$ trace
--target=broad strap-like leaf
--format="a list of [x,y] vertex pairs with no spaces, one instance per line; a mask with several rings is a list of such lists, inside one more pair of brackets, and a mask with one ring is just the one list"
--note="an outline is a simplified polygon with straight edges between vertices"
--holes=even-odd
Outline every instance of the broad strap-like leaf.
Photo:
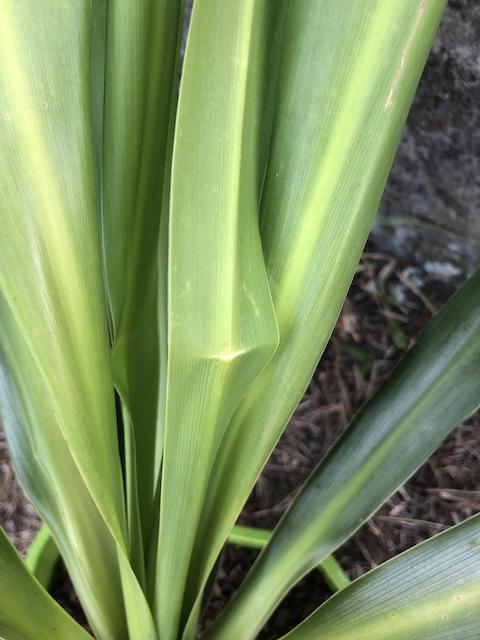
[[261,209],[261,238],[280,335],[280,347],[242,401],[227,431],[213,467],[189,580],[200,591],[223,543],[278,438],[304,392],[334,326],[373,220],[400,134],[444,7],[444,1],[350,0],[297,0],[289,3],[276,100],[276,110]]
[[[2,0],[0,27],[0,112],[3,118],[0,133],[0,404],[8,443],[20,481],[50,529],[63,556],[90,623],[101,640],[156,637],[145,599],[127,559],[128,543],[122,477],[119,456],[105,304],[103,290],[91,125],[91,86],[92,4],[88,2],[50,2],[46,0]],[[125,596],[126,591],[136,594],[129,602]]]
[[91,639],[90,635],[77,624],[50,596],[29,572],[0,527],[0,574],[1,578],[0,599],[0,637],[4,640],[85,640]]
[[275,23],[270,3],[263,0],[198,0],[194,6],[182,75],[173,154],[169,242],[169,288],[168,361],[165,440],[162,475],[160,524],[155,615],[162,640],[177,638],[191,557],[213,460],[225,429],[240,401],[277,346],[278,334],[263,257],[258,226],[260,186],[264,170],[258,153],[263,97],[264,63],[270,41],[268,35]]
[[480,516],[478,515],[396,557],[360,578],[343,591],[329,600],[300,625],[285,636],[284,640],[410,640],[477,640],[480,636]]
[[2,4],[0,90],[2,125],[0,130],[1,196],[0,280],[3,312],[10,317],[1,324],[7,335],[1,344],[7,350],[8,334],[16,331],[15,339],[22,340],[51,396],[53,424],[71,447],[72,453],[94,496],[114,530],[121,535],[124,521],[119,464],[101,272],[90,134],[89,52],[91,11],[86,3],[71,3],[47,7],[48,2],[3,0]]
[[253,638],[282,598],[297,581],[350,536],[415,470],[433,451],[456,425],[473,412],[480,404],[480,270],[461,289],[454,294],[424,332],[387,382],[364,407],[311,476],[274,531],[270,541],[243,583],[237,595],[206,634],[207,638]]
[[[114,381],[124,404],[127,480],[128,515],[133,554],[139,556],[135,563],[143,573],[141,546],[146,546],[150,533],[150,523],[159,477],[163,438],[163,411],[159,403],[160,378],[166,365],[166,354],[161,346],[161,326],[166,324],[166,311],[159,311],[159,292],[166,287],[166,255],[158,255],[161,233],[166,236],[167,224],[161,225],[161,216],[168,216],[168,178],[171,120],[177,95],[179,38],[181,34],[182,1],[166,0],[137,0],[133,2],[108,2],[106,33],[105,105],[103,125],[102,200],[103,250],[113,338],[113,365]],[[166,237],[161,249],[165,254]]]

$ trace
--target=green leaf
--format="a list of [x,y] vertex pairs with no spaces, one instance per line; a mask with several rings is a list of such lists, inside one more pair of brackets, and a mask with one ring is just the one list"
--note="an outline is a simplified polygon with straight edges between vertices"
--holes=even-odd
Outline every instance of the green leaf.
[[[90,10],[78,3],[47,10],[47,2],[27,1],[21,4],[10,0],[3,4],[1,31],[1,107],[3,118],[1,132],[2,228],[0,265],[2,309],[6,316],[3,330],[7,335],[2,343],[7,350],[8,334],[12,332],[12,341],[21,340],[43,380],[38,383],[48,385],[52,411],[57,430],[67,440],[75,441],[73,454],[81,471],[91,482],[90,489],[116,532],[122,532],[121,476],[116,443],[115,422],[100,267],[91,152],[89,144],[89,93],[87,83],[89,67]],[[78,419],[90,427],[78,429]],[[92,481],[101,476],[103,483]],[[55,37],[44,37],[51,32]]]
[[27,567],[43,587],[48,590],[52,580],[55,569],[59,561],[59,552],[47,526],[43,524],[38,532],[29,548],[25,561]]
[[2,587],[0,591],[0,636],[5,640],[86,640],[91,638],[48,594],[29,572],[0,527],[0,574],[2,578]]
[[[0,112],[3,118],[0,133],[0,212],[2,223],[0,239],[0,404],[8,441],[19,479],[49,527],[62,554],[92,627],[101,639],[125,639],[128,625],[131,638],[155,638],[153,623],[140,588],[129,564],[122,475],[119,456],[99,241],[91,124],[91,87],[92,7],[90,2],[51,3],[47,0],[3,1],[0,25]],[[136,594],[132,604],[124,596],[127,591]]]
[[343,435],[313,473],[276,528],[270,541],[233,599],[205,636],[209,638],[253,638],[280,600],[296,582],[350,536],[415,470],[433,451],[456,425],[476,409],[480,402],[480,271],[478,271],[448,302],[424,332],[416,345],[406,356],[389,380],[363,408]]
[[301,0],[290,2],[284,36],[273,132],[261,205],[261,231],[262,243],[280,335],[279,349],[248,391],[227,429],[213,466],[189,576],[192,592],[200,592],[223,544],[270,453],[305,390],[335,324],[373,220],[407,114],[445,3],[420,0],[401,2],[394,0],[352,2],[348,0]]
[[162,477],[157,588],[155,602],[155,615],[162,640],[172,640],[178,633],[189,566],[212,463],[224,432],[235,410],[257,375],[271,357],[277,345],[278,333],[263,258],[258,227],[258,211],[264,156],[258,153],[258,140],[265,134],[261,129],[263,67],[270,40],[267,36],[275,23],[269,2],[255,0],[199,0],[194,6],[181,83],[173,156],[169,242],[169,295],[168,360],[165,439]]
[[181,33],[182,2],[166,0],[138,0],[134,2],[112,2],[108,4],[107,21],[104,126],[103,131],[102,206],[103,249],[113,337],[112,353],[114,381],[124,403],[125,435],[126,441],[128,514],[134,560],[138,573],[144,573],[142,548],[149,539],[154,500],[158,487],[163,439],[163,411],[159,403],[160,378],[166,362],[159,321],[159,303],[164,305],[159,289],[159,277],[166,281],[166,255],[158,255],[161,233],[166,236],[166,223],[161,221],[168,213],[168,174],[171,142],[169,134],[177,93],[179,40]]
[[[229,543],[255,549],[263,549],[270,539],[272,532],[261,528],[236,525],[232,530],[228,538]],[[340,590],[346,587],[350,582],[349,578],[343,570],[341,566],[333,556],[328,556],[319,563],[317,568],[322,574],[326,582],[333,592]]]
[[329,600],[300,625],[285,636],[285,640],[382,640],[473,640],[479,637],[480,619],[480,515],[470,519],[396,557],[353,583],[341,593]]

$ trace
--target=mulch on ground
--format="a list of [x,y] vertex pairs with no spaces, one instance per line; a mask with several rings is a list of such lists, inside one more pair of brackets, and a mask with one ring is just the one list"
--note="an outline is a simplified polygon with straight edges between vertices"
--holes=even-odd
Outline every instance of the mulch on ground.
[[[390,256],[366,250],[333,336],[303,400],[279,442],[240,517],[240,522],[253,526],[273,528],[310,472],[326,453],[361,406],[386,379],[401,357],[411,346],[436,309],[446,300],[448,293],[423,281],[419,270],[399,263]],[[409,547],[480,511],[480,418],[477,414],[465,424],[459,426],[440,448],[335,555],[351,578],[355,578]],[[39,519],[15,482],[8,460],[5,444],[0,435],[0,522],[21,552],[25,552],[38,527]],[[259,636],[260,640],[273,640],[294,626],[327,598],[330,593],[319,572],[313,571],[292,590]],[[231,597],[257,556],[256,551],[229,545],[225,550],[222,565],[203,624],[211,621]],[[64,571],[57,575],[53,590],[55,597],[73,614],[82,615]]]

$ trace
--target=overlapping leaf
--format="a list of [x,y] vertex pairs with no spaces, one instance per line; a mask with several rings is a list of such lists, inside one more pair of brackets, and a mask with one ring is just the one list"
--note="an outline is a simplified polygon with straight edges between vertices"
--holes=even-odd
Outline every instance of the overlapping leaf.
[[46,521],[59,546],[90,622],[100,638],[119,640],[124,637],[153,638],[155,633],[147,605],[127,559],[128,542],[117,434],[100,256],[91,127],[91,85],[92,5],[84,2],[52,3],[45,0],[3,0],[0,27],[0,112],[3,118],[0,133],[0,284],[1,408],[9,445],[20,481]]
[[373,219],[414,92],[444,7],[444,2],[351,1],[301,0],[289,4],[277,92],[274,124],[261,207],[261,233],[263,250],[280,334],[280,347],[247,393],[226,432],[213,467],[189,577],[191,594],[200,591],[223,543],[266,460],[305,389],[332,330],[347,291]]
[[[183,77],[171,168],[181,2],[64,2],[3,0],[0,27],[0,111],[5,122],[0,134],[0,346],[0,396],[9,442],[19,477],[53,533],[94,630],[102,640],[173,640],[194,637],[204,586],[238,512],[305,387],[329,337],[368,233],[412,96],[444,5],[443,0],[336,2],[325,0],[196,0]],[[208,633],[208,637],[251,638],[288,587],[348,535],[471,406],[479,375],[460,388],[451,405],[444,407],[445,366],[458,383],[478,368],[476,303],[462,296],[462,310],[470,317],[466,326],[455,327],[452,311],[427,344],[428,358],[409,383],[401,375],[357,421],[309,484],[278,531],[234,604]],[[113,392],[114,384],[122,400],[127,503],[125,511]],[[408,454],[387,482],[375,478],[400,441]],[[413,424],[424,421],[422,445],[414,451]],[[312,526],[307,517],[320,499],[325,507]],[[158,634],[137,577],[153,602]],[[336,477],[340,492],[334,495],[324,477]],[[109,306],[104,301],[100,244]],[[385,402],[396,403],[397,411],[386,417]],[[428,421],[426,415],[432,402],[439,404]],[[478,276],[468,290],[478,296]],[[167,237],[168,225],[168,322],[167,315]],[[391,394],[409,390],[411,397]]]
[[416,345],[405,358],[389,380],[365,406],[309,479],[275,530],[270,542],[243,583],[238,593],[207,634],[208,638],[253,638],[275,606],[297,581],[352,534],[434,450],[457,424],[475,410],[480,404],[480,270],[450,300],[424,332]]
[[171,145],[169,134],[177,94],[178,74],[177,66],[182,3],[168,0],[138,0],[134,2],[112,2],[108,4],[106,32],[105,104],[103,130],[102,204],[103,247],[108,295],[112,322],[114,381],[124,403],[125,441],[129,525],[132,539],[132,552],[138,573],[143,573],[142,547],[148,543],[155,496],[157,492],[163,439],[163,408],[159,390],[166,363],[165,345],[160,348],[166,325],[164,294],[166,283],[166,221],[168,202],[168,185]]

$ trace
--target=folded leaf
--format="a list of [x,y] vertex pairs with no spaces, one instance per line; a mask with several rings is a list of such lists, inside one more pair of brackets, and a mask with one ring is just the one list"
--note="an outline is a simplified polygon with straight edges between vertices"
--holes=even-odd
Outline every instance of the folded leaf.
[[28,571],[12,545],[0,527],[0,573],[2,581],[2,587],[0,591],[0,637],[5,640],[86,640],[91,638],[49,595]]
[[285,640],[382,640],[386,638],[392,640],[474,640],[479,637],[480,619],[480,516],[477,515],[461,524],[413,548],[363,576],[318,609],[304,622],[285,636]]
[[415,470],[433,451],[456,425],[473,412],[480,405],[480,270],[448,301],[423,333],[415,347],[410,351],[388,381],[364,407],[311,476],[274,531],[271,539],[231,602],[206,634],[205,638],[253,638],[278,603],[296,582],[350,536]]
[[257,149],[257,141],[261,136],[263,64],[272,25],[269,3],[262,0],[199,0],[194,6],[181,83],[173,156],[169,242],[169,294],[168,357],[165,442],[162,475],[158,570],[155,614],[162,640],[172,640],[177,636],[191,555],[212,463],[224,431],[241,399],[276,348],[278,335],[263,258],[258,227],[258,207],[263,171]]

